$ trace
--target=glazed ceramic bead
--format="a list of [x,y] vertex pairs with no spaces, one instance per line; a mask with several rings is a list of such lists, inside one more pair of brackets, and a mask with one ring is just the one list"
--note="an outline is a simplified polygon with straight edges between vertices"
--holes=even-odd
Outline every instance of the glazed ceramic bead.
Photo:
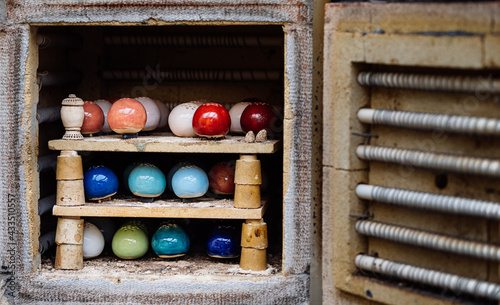
[[221,258],[233,258],[239,256],[241,251],[240,244],[241,232],[234,227],[230,226],[219,225],[209,233],[207,244],[207,254],[212,257]]
[[154,99],[154,100],[158,107],[160,111],[160,121],[158,125],[157,129],[163,129],[168,126],[168,119],[170,111],[166,105],[166,104],[158,100]]
[[88,200],[101,200],[106,199],[112,196],[117,192],[119,183],[117,177],[112,170],[105,166],[101,165],[96,165],[98,166],[93,166],[86,170],[84,176],[84,187],[85,195]]
[[103,111],[104,117],[104,123],[102,128],[101,129],[102,132],[107,133],[112,132],[112,130],[109,125],[107,119],[109,111],[112,105],[113,104],[109,101],[104,99],[99,99],[94,101],[94,103],[98,105],[101,109]]
[[176,171],[172,178],[172,187],[174,192],[177,197],[182,198],[194,198],[203,196],[207,191],[209,186],[208,177],[206,173],[200,168],[196,166],[192,165],[188,165],[180,168]]
[[234,193],[235,186],[234,182],[235,168],[235,162],[219,162],[213,166],[208,173],[210,190],[215,194],[229,195]]
[[205,103],[197,108],[193,116],[192,125],[196,135],[203,137],[212,138],[217,138],[224,137],[229,131],[231,124],[231,120],[230,116],[228,112],[223,105],[216,103]]
[[242,134],[244,133],[241,127],[240,121],[241,115],[244,110],[247,106],[251,104],[251,102],[240,102],[235,104],[230,108],[229,112],[231,119],[231,123],[230,132],[233,133],[238,134]]
[[88,259],[96,257],[100,255],[104,249],[105,241],[104,237],[102,233],[97,226],[90,222],[85,221],[84,230],[83,256],[84,259]]
[[152,99],[148,97],[136,97],[135,100],[139,101],[144,107],[146,111],[147,115],[147,119],[145,125],[142,130],[143,131],[151,131],[155,130],[158,126],[160,122],[161,115],[159,107],[158,107],[156,102]]
[[152,248],[157,255],[162,258],[169,258],[183,256],[189,250],[190,244],[190,240],[188,235],[182,227],[177,224],[173,223],[163,223],[160,227],[155,233],[152,238],[151,243]]
[[176,135],[182,137],[192,137],[196,136],[192,124],[194,114],[196,110],[203,102],[194,101],[181,104],[173,108],[169,115],[168,122],[170,130]]
[[84,112],[84,120],[81,129],[81,133],[85,135],[90,135],[96,133],[100,131],[104,124],[104,114],[102,110],[98,105],[93,102],[89,101],[85,101],[83,106]]
[[133,168],[129,175],[128,181],[128,185],[131,192],[135,195],[141,197],[152,198],[160,196],[164,191],[166,187],[166,180],[165,176],[161,170],[154,165],[147,163],[141,163]]
[[125,259],[134,259],[139,258],[146,254],[148,250],[149,246],[149,242],[148,237],[143,225],[139,224],[136,222],[128,222],[120,227],[114,235],[112,242],[112,250],[115,255],[120,258]]
[[142,130],[146,123],[147,119],[147,115],[146,110],[142,104],[138,101],[134,99],[128,98],[122,98],[113,103],[108,113],[107,121],[110,127],[113,131],[119,134],[133,134],[138,132]]

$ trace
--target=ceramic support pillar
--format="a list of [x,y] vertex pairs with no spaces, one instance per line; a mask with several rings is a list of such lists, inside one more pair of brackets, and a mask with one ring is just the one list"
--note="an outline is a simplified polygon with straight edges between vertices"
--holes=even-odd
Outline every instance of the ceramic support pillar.
[[83,242],[84,220],[77,217],[62,217],[58,219],[55,241],[57,245],[55,264],[55,269],[65,269],[78,270],[83,268]]
[[267,269],[267,262],[266,257],[268,244],[267,225],[261,218],[257,220],[246,220],[246,222],[242,224],[242,228],[241,245],[242,247],[240,263],[240,268],[244,270],[262,271]]
[[260,160],[258,160],[256,155],[240,155],[240,159],[236,161],[235,174],[235,179],[234,208],[260,208],[261,206],[260,186],[262,182],[261,173],[261,167]]
[[[83,180],[83,169],[81,156],[75,151],[61,151],[61,154],[57,158],[56,181],[57,179],[56,202],[57,205],[66,206],[77,206],[85,204],[85,200]],[[60,217],[57,224],[56,237],[55,241],[57,246],[55,264],[55,269],[68,269],[77,270],[83,268],[83,237],[84,221],[78,217]]]

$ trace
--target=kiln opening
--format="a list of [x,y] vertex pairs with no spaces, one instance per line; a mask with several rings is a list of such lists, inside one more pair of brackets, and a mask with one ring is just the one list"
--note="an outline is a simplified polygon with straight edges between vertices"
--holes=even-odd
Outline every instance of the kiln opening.
[[[107,100],[110,104],[122,98],[148,97],[161,103],[169,114],[179,104],[193,101],[214,102],[229,110],[236,104],[249,99],[269,104],[280,121],[284,116],[284,36],[281,26],[256,26],[46,26],[35,28],[38,50],[37,82],[39,86],[38,119],[40,190],[39,204],[41,269],[45,272],[86,275],[106,269],[107,276],[135,276],[139,274],[157,276],[178,274],[235,275],[242,271],[240,267],[240,240],[242,227],[254,225],[261,217],[267,226],[267,246],[249,246],[250,251],[265,250],[266,268],[260,274],[273,274],[281,270],[282,248],[283,155],[280,148],[284,137],[281,125],[275,124],[269,132],[269,139],[262,143],[245,143],[244,135],[231,132],[223,139],[209,140],[198,137],[186,137],[173,133],[168,123],[147,132],[139,132],[137,138],[125,139],[111,130],[100,129],[91,135],[85,135],[83,141],[61,140],[66,130],[60,119],[61,102],[71,94],[85,101]],[[143,162],[154,165],[169,183],[169,173],[176,164],[187,161],[200,168],[209,177],[211,168],[222,162],[235,162],[248,155],[257,156],[262,168],[262,183],[259,187],[263,204],[254,211],[233,206],[234,195],[219,194],[211,187],[201,198],[184,200],[168,187],[157,198],[147,200],[140,199],[126,184],[127,166]],[[111,201],[93,202],[86,191],[84,204],[69,208],[56,205],[61,180],[57,168],[57,156],[62,156],[61,151],[76,151],[82,160],[82,173],[96,165],[106,166],[116,175],[118,189]],[[71,248],[72,244],[61,241],[56,235],[61,226],[60,219],[81,219],[95,224],[104,233],[105,247],[99,256],[83,261],[82,269],[77,271],[63,270],[66,263],[58,261],[62,244]],[[190,242],[189,250],[182,257],[166,258],[159,257],[151,245],[153,237],[164,221],[174,221],[185,231]],[[139,258],[129,259],[117,252],[112,245],[113,236],[120,226],[130,220],[139,221],[147,227],[147,251]],[[237,232],[238,253],[226,259],[207,254],[207,242],[213,229],[221,226],[234,228]],[[264,216],[260,217],[248,213],[256,212]],[[85,178],[83,181],[87,188],[90,184]]]

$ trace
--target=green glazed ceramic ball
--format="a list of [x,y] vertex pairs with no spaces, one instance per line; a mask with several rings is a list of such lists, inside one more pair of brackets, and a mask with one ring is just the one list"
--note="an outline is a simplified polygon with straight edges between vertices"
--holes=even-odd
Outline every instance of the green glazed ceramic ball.
[[115,255],[120,258],[125,259],[134,259],[139,258],[146,254],[148,250],[149,244],[148,236],[139,226],[131,224],[126,224],[121,227],[117,231],[114,236],[112,242],[112,250]]

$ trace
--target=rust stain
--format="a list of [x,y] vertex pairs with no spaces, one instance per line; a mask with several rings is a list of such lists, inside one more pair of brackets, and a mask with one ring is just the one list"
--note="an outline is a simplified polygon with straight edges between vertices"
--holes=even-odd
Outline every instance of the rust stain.
[[80,234],[76,234],[75,233],[74,238],[76,242],[80,242],[80,241],[82,237]]

